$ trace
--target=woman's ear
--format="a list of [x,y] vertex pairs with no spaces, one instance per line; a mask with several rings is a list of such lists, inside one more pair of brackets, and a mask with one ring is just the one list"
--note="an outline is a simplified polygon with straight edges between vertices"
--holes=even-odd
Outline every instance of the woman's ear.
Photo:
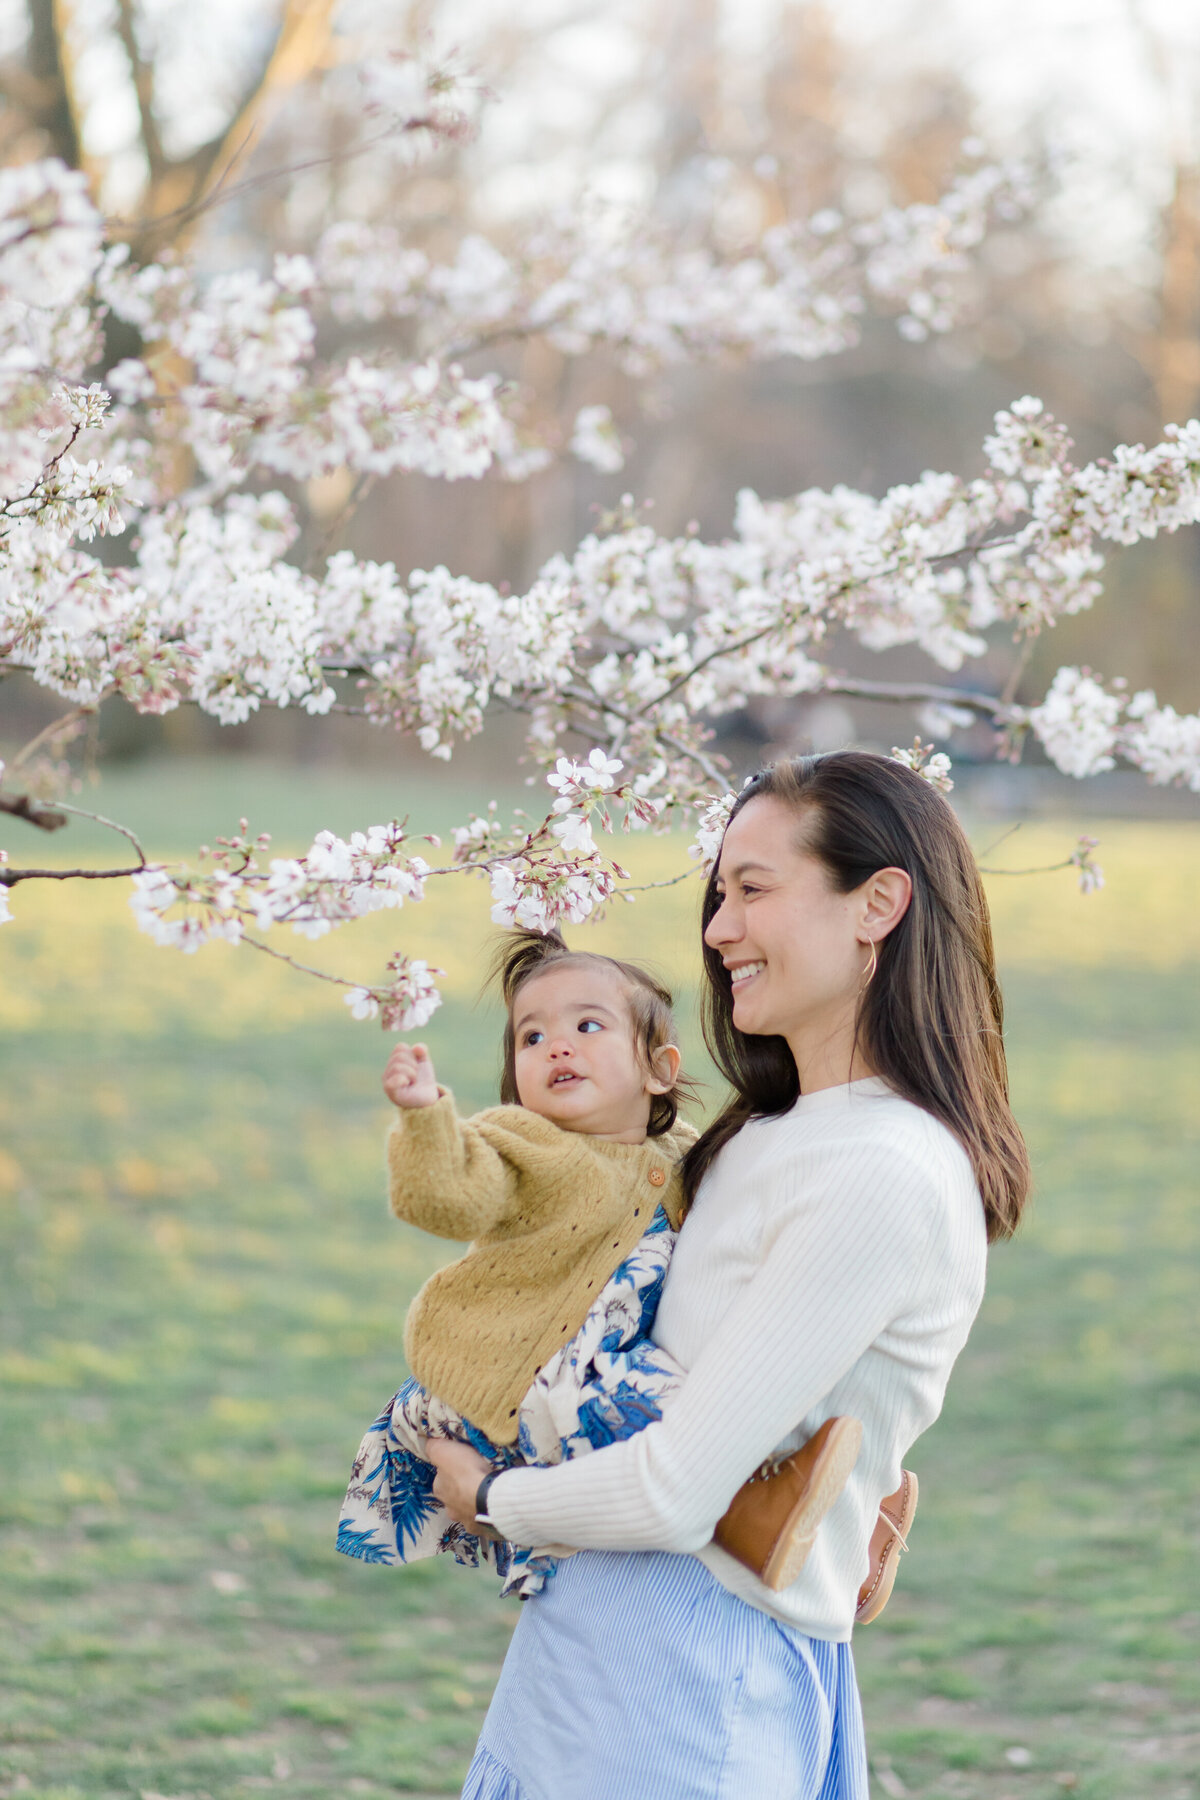
[[858,891],[860,897],[859,926],[866,940],[878,943],[890,933],[905,915],[912,900],[912,881],[908,873],[897,867],[888,867],[878,871],[867,880]]
[[650,1056],[650,1070],[646,1085],[648,1092],[655,1095],[668,1093],[675,1085],[681,1064],[681,1053],[676,1045],[667,1044],[658,1047]]

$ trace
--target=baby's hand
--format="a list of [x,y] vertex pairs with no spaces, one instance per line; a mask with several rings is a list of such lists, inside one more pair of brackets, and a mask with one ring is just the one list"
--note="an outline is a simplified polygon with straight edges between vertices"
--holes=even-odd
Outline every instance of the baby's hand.
[[434,1104],[439,1096],[433,1063],[424,1044],[399,1044],[393,1049],[383,1076],[383,1087],[390,1100],[400,1108],[418,1108]]

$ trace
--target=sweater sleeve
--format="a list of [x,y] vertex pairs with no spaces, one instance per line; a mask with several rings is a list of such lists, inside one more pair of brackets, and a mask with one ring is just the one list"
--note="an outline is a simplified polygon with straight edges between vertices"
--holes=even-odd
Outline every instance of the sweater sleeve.
[[458,1119],[451,1094],[443,1092],[435,1104],[401,1111],[390,1132],[387,1147],[390,1206],[396,1216],[437,1236],[464,1242],[482,1234],[501,1220],[515,1185],[515,1171],[473,1122]]
[[892,1320],[912,1304],[929,1246],[936,1177],[893,1145],[841,1143],[781,1172],[770,1211],[782,1221],[756,1272],[739,1292],[661,1418],[634,1437],[556,1467],[515,1469],[501,1474],[489,1491],[489,1515],[510,1542],[562,1542],[575,1547],[695,1552],[710,1542],[716,1524],[744,1480],[818,1405]]

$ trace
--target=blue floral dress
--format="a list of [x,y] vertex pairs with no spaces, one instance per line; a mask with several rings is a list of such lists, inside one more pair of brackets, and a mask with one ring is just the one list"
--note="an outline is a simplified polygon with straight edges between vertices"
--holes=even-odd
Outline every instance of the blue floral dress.
[[348,1556],[386,1565],[406,1564],[444,1552],[466,1565],[492,1564],[503,1579],[501,1592],[527,1598],[541,1590],[561,1555],[573,1553],[561,1546],[518,1546],[481,1539],[448,1518],[432,1491],[436,1471],[418,1452],[421,1437],[444,1436],[468,1443],[499,1468],[520,1464],[547,1466],[631,1436],[661,1416],[661,1402],[679,1386],[684,1372],[649,1336],[676,1238],[664,1210],[659,1206],[646,1233],[613,1274],[590,1309],[579,1332],[545,1365],[520,1404],[518,1444],[499,1447],[449,1406],[411,1379],[395,1394],[365,1434],[356,1457],[338,1525],[337,1549]]

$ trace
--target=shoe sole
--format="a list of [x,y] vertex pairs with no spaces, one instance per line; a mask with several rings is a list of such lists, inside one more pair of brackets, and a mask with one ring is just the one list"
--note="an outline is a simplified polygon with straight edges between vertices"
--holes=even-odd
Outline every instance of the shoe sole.
[[883,1551],[875,1580],[866,1596],[860,1602],[856,1612],[856,1624],[865,1625],[874,1621],[883,1611],[889,1600],[895,1583],[900,1555],[910,1530],[917,1506],[919,1488],[916,1474],[909,1470],[902,1470],[900,1513],[882,1512],[894,1529]]
[[778,1591],[789,1586],[799,1575],[813,1546],[819,1525],[841,1493],[859,1455],[863,1433],[861,1422],[851,1416],[837,1419],[813,1468],[807,1487],[783,1526],[775,1546],[763,1567],[761,1580],[769,1590]]

